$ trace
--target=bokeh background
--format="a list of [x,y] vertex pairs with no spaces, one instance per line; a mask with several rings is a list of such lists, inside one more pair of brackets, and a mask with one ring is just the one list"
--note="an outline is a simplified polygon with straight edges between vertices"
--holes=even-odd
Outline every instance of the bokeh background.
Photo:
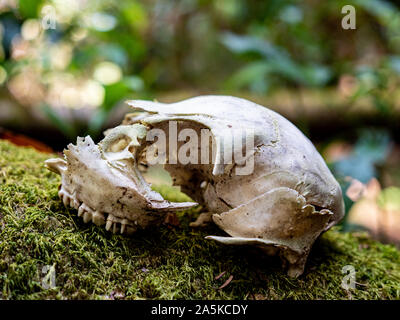
[[[249,99],[276,110],[296,124],[315,144],[342,185],[348,214],[342,225],[343,230],[368,229],[376,239],[399,244],[400,238],[400,1],[368,0],[335,1],[253,0],[185,0],[177,1],[155,0],[140,1],[134,0],[0,0],[0,136],[20,144],[28,144],[44,151],[60,151],[69,142],[74,142],[77,136],[90,134],[97,140],[101,139],[103,130],[118,124],[129,109],[123,104],[126,99],[156,99],[167,103],[202,94],[229,94]],[[344,16],[341,8],[352,4],[356,10],[356,29],[344,30],[341,23]]]

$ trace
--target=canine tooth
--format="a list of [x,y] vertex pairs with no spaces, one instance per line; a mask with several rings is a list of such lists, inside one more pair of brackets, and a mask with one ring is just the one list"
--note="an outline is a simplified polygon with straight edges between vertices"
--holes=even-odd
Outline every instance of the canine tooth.
[[88,223],[92,218],[92,214],[88,211],[86,211],[83,215],[83,219],[84,223]]

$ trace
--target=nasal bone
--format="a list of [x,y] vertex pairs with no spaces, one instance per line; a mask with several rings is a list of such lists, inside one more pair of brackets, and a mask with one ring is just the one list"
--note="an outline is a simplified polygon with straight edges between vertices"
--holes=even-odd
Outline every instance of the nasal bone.
[[50,170],[56,173],[61,175],[61,173],[67,169],[67,165],[66,161],[60,158],[52,158],[54,159],[49,159],[45,161],[45,167]]

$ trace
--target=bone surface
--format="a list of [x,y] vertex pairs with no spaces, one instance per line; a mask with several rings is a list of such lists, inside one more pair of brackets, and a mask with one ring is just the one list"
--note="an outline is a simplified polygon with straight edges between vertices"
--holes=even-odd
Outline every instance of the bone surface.
[[[166,133],[167,139],[165,168],[170,174],[175,184],[181,186],[181,190],[212,213],[212,219],[227,235],[211,235],[206,238],[228,245],[249,245],[258,247],[267,254],[280,256],[290,276],[298,276],[302,274],[311,247],[320,234],[338,222],[344,216],[344,206],[340,187],[322,158],[313,145],[294,125],[277,113],[247,100],[228,96],[201,96],[170,104],[139,100],[127,101],[135,112],[126,116],[122,125],[107,131],[106,137],[97,145],[88,137],[78,139],[77,145],[70,145],[64,153],[65,159],[51,159],[46,162],[47,167],[63,176],[59,195],[66,204],[78,209],[78,214],[87,222],[91,221],[113,232],[131,233],[138,229],[161,222],[166,213],[189,208],[197,203],[172,203],[165,200],[149,186],[141,175],[138,164],[147,162],[144,156],[150,145],[145,136],[155,128]],[[177,155],[171,153],[170,124],[175,122],[177,133],[189,128],[199,135],[206,128],[211,132],[212,145],[206,151],[211,154],[211,163],[182,163],[171,160]],[[252,145],[250,150],[227,143],[227,136],[244,141],[251,137]],[[225,156],[232,152],[232,161],[225,162]],[[178,141],[175,147],[179,149],[186,141]],[[200,159],[205,150],[199,150],[196,159]]]

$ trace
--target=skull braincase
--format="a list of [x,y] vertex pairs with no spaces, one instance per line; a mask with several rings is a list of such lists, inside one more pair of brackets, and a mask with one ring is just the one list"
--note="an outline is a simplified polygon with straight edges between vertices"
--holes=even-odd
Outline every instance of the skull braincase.
[[[199,132],[203,129],[210,129],[214,146],[212,163],[194,164],[166,163],[165,168],[182,190],[213,214],[212,219],[229,236],[210,236],[206,238],[227,244],[258,246],[268,254],[279,254],[288,268],[289,275],[297,276],[303,273],[306,260],[312,245],[318,236],[340,220],[344,214],[344,206],[340,187],[322,158],[313,145],[293,124],[275,112],[247,100],[228,96],[201,96],[170,104],[139,100],[127,101],[136,112],[126,116],[122,126],[112,129],[100,145],[99,152],[104,155],[96,157],[107,162],[112,168],[119,168],[119,174],[125,174],[128,166],[136,168],[138,162],[143,161],[143,152],[148,144],[140,130],[161,129],[168,135],[168,124],[174,120],[178,125],[178,131],[189,127]],[[251,132],[253,140],[252,149],[243,157],[244,148],[233,148],[227,141],[226,137],[241,134]],[[134,169],[133,194],[142,199],[152,194],[150,188],[137,188],[137,181],[146,184],[138,171]],[[128,141],[113,154],[112,145],[128,136],[129,128],[134,128],[133,139],[135,151],[131,154]],[[153,195],[151,202],[163,203],[164,210],[184,209],[194,204],[186,203],[181,205],[167,202],[161,196],[157,197]],[[245,165],[243,159],[251,157],[253,165],[251,172],[244,174],[237,174]],[[233,151],[232,162],[227,164],[223,158],[229,151]],[[92,203],[92,210],[97,212],[102,210]],[[143,215],[149,215],[148,210],[142,210]],[[116,214],[122,219],[130,217]],[[153,204],[152,214],[157,211]],[[137,130],[141,135],[135,136]],[[129,154],[134,155],[129,159]]]

